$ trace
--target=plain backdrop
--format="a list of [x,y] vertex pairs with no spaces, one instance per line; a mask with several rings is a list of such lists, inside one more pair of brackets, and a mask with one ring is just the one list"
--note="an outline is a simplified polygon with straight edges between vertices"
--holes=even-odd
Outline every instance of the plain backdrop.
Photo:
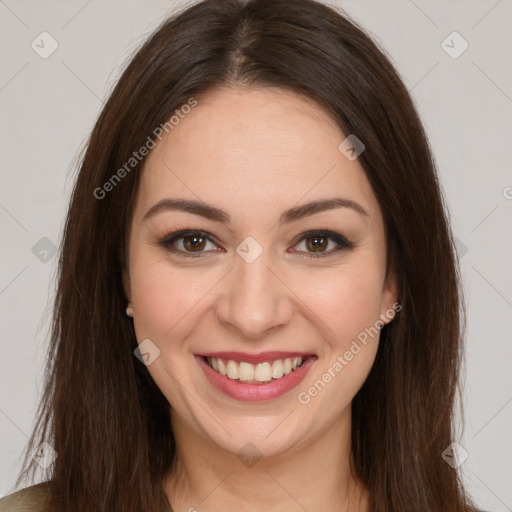
[[[420,0],[368,1],[333,1],[372,34],[397,67],[418,106],[432,144],[460,253],[468,316],[463,436],[458,440],[470,456],[460,467],[472,495],[483,509],[495,512],[512,511],[512,384],[511,373],[512,351],[512,258],[512,177],[511,173],[512,113],[512,4],[511,0],[436,1]],[[0,303],[1,346],[0,371],[0,496],[11,492],[20,466],[20,457],[34,421],[36,406],[42,387],[50,309],[55,283],[56,255],[72,184],[70,169],[128,57],[164,18],[180,7],[183,2],[107,0],[40,1],[0,0],[0,126],[1,156],[0,221],[1,228]],[[58,44],[56,50],[45,58],[40,55]]]

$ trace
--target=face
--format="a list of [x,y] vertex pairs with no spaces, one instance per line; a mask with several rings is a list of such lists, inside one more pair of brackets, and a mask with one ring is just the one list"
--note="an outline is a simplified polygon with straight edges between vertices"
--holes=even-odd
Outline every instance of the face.
[[147,369],[171,405],[173,428],[192,433],[233,454],[250,441],[264,456],[288,453],[314,441],[350,417],[350,403],[368,375],[378,349],[379,327],[391,321],[396,295],[394,273],[386,274],[386,243],[382,213],[358,160],[349,159],[338,147],[345,137],[327,113],[314,103],[288,92],[268,89],[231,89],[225,88],[198,99],[198,104],[165,135],[146,159],[130,228],[124,285],[134,313],[134,327],[141,351],[147,354]]

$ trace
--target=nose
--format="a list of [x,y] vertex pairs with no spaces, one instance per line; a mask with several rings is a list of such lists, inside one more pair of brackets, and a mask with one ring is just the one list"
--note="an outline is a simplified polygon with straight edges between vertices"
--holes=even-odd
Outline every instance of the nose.
[[217,303],[217,319],[225,328],[236,331],[245,339],[257,340],[262,338],[268,333],[289,323],[293,315],[293,292],[285,285],[284,281],[277,271],[271,268],[264,252],[256,261],[249,263],[240,258],[235,258],[234,267],[224,284],[225,287]]

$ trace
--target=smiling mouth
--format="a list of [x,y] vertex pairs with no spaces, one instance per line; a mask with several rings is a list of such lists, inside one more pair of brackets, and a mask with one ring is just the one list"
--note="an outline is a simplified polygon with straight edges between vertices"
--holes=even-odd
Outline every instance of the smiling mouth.
[[220,358],[203,356],[206,363],[216,372],[232,380],[237,380],[249,384],[265,384],[282,378],[300,368],[308,357],[296,357],[281,359],[277,359],[254,364],[242,361],[238,362],[233,360],[228,360]]

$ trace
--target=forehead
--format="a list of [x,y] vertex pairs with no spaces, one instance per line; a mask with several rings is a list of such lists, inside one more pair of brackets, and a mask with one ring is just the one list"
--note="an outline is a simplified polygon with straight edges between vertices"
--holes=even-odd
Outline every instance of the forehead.
[[288,207],[300,201],[343,195],[364,204],[371,215],[378,207],[365,174],[357,161],[350,161],[337,148],[345,137],[332,117],[314,102],[290,92],[276,89],[238,89],[224,88],[199,98],[196,106],[179,120],[150,153],[145,163],[138,196],[137,207],[144,208],[165,197],[185,197],[198,199],[227,208],[229,203],[235,211],[244,207],[250,214],[251,208],[273,212],[277,205]]

